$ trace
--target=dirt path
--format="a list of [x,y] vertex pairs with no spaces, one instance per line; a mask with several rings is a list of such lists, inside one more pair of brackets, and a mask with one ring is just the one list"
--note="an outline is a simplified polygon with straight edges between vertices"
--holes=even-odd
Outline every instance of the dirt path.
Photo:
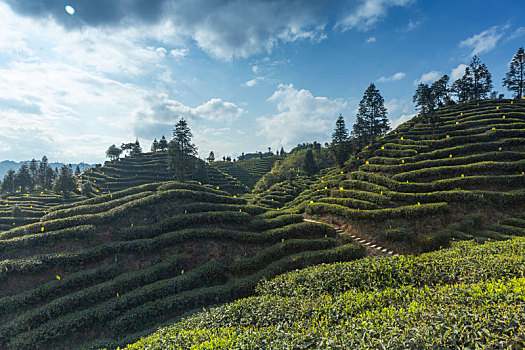
[[376,243],[367,240],[361,237],[359,237],[352,233],[344,230],[341,226],[334,224],[308,218],[304,218],[304,221],[310,222],[325,223],[331,225],[336,231],[340,235],[346,232],[355,242],[359,244],[364,246],[371,255],[400,255],[393,251],[386,248],[380,246]]

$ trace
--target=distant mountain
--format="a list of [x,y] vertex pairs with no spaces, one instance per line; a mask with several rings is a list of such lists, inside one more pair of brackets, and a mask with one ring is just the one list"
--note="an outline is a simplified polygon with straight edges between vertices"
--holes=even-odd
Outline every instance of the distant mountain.
[[[17,162],[8,160],[0,161],[0,181],[7,173],[10,168],[17,172],[21,165],[25,163],[30,164],[30,160]],[[71,163],[73,171],[75,171],[77,165],[79,165],[80,169],[85,169],[94,166],[94,164],[82,163]],[[48,163],[53,169],[57,168],[60,169],[64,163],[56,162]],[[39,165],[40,163],[39,159],[38,161]],[[70,163],[65,163],[69,165]]]

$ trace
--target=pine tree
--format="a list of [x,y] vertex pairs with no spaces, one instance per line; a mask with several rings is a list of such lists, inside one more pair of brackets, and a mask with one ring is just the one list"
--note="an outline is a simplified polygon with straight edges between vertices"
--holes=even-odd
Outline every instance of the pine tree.
[[155,138],[152,144],[151,149],[152,152],[157,152],[159,149],[159,144],[156,138]]
[[213,163],[215,160],[214,152],[212,151],[210,151],[210,153],[207,159],[208,163]]
[[336,121],[336,127],[334,133],[332,134],[332,138],[331,151],[334,158],[337,164],[341,167],[345,164],[344,163],[348,158],[351,152],[351,146],[348,131],[347,127],[346,129],[344,118],[341,114]]
[[280,151],[280,155],[282,158],[285,154],[284,148],[282,147],[281,147]]
[[63,193],[64,197],[69,197],[70,193],[74,191],[76,187],[76,181],[71,170],[68,166],[64,165],[61,168],[54,187],[56,193]]
[[509,72],[506,73],[506,76],[503,80],[503,86],[513,93],[516,98],[520,99],[525,98],[525,52],[522,46],[514,56],[510,64]]
[[197,147],[191,142],[192,134],[190,129],[184,118],[181,118],[174,128],[172,140],[169,142],[168,151],[168,168],[175,171],[178,180],[184,183],[186,174],[193,170],[194,157],[197,153]]
[[159,151],[166,151],[168,148],[168,143],[164,135],[162,135],[161,140],[159,142]]
[[106,157],[110,159],[112,161],[118,160],[124,148],[127,147],[125,144],[122,145],[126,147],[117,148],[115,144],[113,144],[107,149],[106,153]]
[[55,177],[55,173],[51,166],[49,166],[48,162],[48,158],[44,155],[40,163],[38,171],[39,185],[40,185],[42,189],[46,189],[50,188],[52,184]]
[[443,107],[445,104],[450,103],[451,100],[449,96],[450,89],[448,87],[449,78],[448,75],[444,75],[432,84],[430,88],[432,97],[434,101],[434,105],[438,107]]
[[76,165],[75,174],[75,176],[79,176],[81,173],[79,166],[80,165]]
[[15,176],[15,187],[20,189],[23,193],[26,189],[32,188],[32,184],[30,171],[28,165],[26,164],[22,164]]
[[34,188],[38,183],[38,162],[34,158],[30,161],[29,165],[29,169],[31,177],[31,188]]
[[13,169],[9,169],[3,180],[1,184],[2,189],[2,193],[11,193],[15,191],[15,172]]
[[471,98],[475,100],[486,98],[487,94],[492,90],[492,82],[491,75],[486,66],[480,62],[480,61],[476,54],[472,59],[469,66],[466,70],[466,75],[470,77],[471,85]]
[[433,112],[435,108],[435,100],[433,95],[432,90],[427,84],[421,83],[417,87],[415,93],[413,97],[413,101],[419,110],[421,115],[426,115]]
[[141,153],[142,155],[142,149],[138,140],[137,138],[136,140],[132,145],[130,153],[130,156],[139,156]]
[[453,92],[456,96],[458,100],[458,102],[461,102],[468,101],[471,95],[472,95],[471,86],[472,85],[471,80],[465,73],[463,77],[457,80],[452,84],[451,88],[451,92]]
[[314,158],[312,149],[308,149],[306,152],[304,159],[303,168],[307,175],[311,176],[315,175],[318,171],[318,167],[316,162]]
[[389,129],[389,122],[387,118],[387,111],[384,105],[384,100],[379,91],[372,82],[366,90],[363,97],[359,104],[359,108],[356,120],[356,125],[354,125],[354,133],[360,138],[361,144],[369,144],[378,137],[384,135]]

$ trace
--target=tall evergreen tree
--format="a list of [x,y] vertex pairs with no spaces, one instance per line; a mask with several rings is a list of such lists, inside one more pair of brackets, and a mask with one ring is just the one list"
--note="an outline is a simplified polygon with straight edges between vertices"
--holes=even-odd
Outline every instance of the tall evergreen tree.
[[359,108],[354,127],[354,133],[360,136],[360,144],[369,144],[378,137],[384,135],[389,129],[389,122],[387,118],[387,111],[384,105],[384,100],[379,91],[372,82],[365,91],[362,99],[359,104]]
[[192,136],[191,131],[185,119],[181,118],[174,128],[172,140],[169,142],[168,151],[168,168],[175,171],[178,180],[184,182],[187,174],[192,171],[195,158],[194,157],[197,153],[197,147],[191,142]]
[[31,177],[31,188],[33,188],[38,185],[38,162],[34,158],[30,161],[29,165],[29,169]]
[[136,140],[132,145],[131,149],[130,156],[139,156],[141,153],[142,155],[142,149],[141,147],[138,139],[136,139]]
[[159,151],[166,151],[168,148],[168,143],[164,135],[162,135],[161,140],[159,142]]
[[334,158],[337,164],[341,167],[343,166],[345,161],[349,158],[351,151],[351,145],[347,128],[346,128],[344,119],[341,114],[336,121],[336,127],[332,136],[331,151]]
[[15,176],[15,187],[20,189],[23,193],[26,189],[32,188],[32,184],[30,171],[28,165],[26,164],[22,164]]
[[316,161],[315,161],[312,149],[308,149],[306,152],[304,159],[303,168],[307,175],[311,176],[314,175],[318,172],[318,167]]
[[432,84],[430,88],[432,96],[434,103],[437,107],[442,107],[451,101],[449,94],[450,90],[448,87],[449,77],[448,75],[444,75]]
[[510,64],[509,72],[506,73],[506,76],[503,80],[503,86],[513,93],[516,98],[520,99],[525,98],[525,52],[522,46],[514,56]]
[[127,149],[127,144],[122,144],[121,148],[116,147],[116,145],[114,144],[110,146],[109,147],[106,152],[106,157],[110,159],[111,161],[118,160],[121,154],[124,149]]
[[73,175],[71,169],[67,165],[63,165],[60,170],[59,174],[57,177],[54,188],[56,193],[63,193],[64,197],[69,197],[70,193],[76,189],[76,181]]
[[469,99],[478,100],[484,98],[486,98],[488,93],[492,90],[492,80],[491,75],[487,68],[485,64],[481,63],[476,54],[472,59],[470,63],[469,67],[466,68],[464,77],[462,81],[467,83],[470,94],[469,95]]
[[458,79],[452,84],[451,88],[451,92],[457,96],[458,102],[461,102],[468,101],[471,95],[472,95],[471,86],[471,81],[469,77],[465,74],[461,77],[463,78]]
[[282,158],[285,154],[284,148],[282,147],[281,147],[280,151],[280,155]]
[[432,90],[427,84],[421,83],[417,87],[415,93],[413,97],[413,101],[418,109],[422,115],[426,115],[434,111],[435,107],[435,100],[433,95]]
[[214,152],[212,151],[211,150],[207,159],[208,163],[213,163],[215,160]]
[[48,163],[48,158],[44,155],[40,163],[38,173],[39,180],[39,184],[42,189],[46,189],[50,188],[52,184],[55,177],[55,173],[51,166]]
[[16,173],[13,169],[9,169],[3,180],[1,184],[2,189],[2,193],[11,193],[15,191],[15,177]]
[[152,152],[157,152],[159,149],[159,144],[156,138],[155,138],[152,144],[151,149]]
[[79,166],[80,165],[76,165],[75,174],[74,172],[75,176],[79,176],[81,173]]

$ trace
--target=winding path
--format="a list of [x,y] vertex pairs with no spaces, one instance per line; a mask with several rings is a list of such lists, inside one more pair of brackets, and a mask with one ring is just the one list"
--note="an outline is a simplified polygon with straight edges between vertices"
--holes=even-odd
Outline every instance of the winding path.
[[363,245],[367,250],[378,253],[382,255],[400,255],[393,251],[386,248],[382,247],[375,243],[362,238],[344,230],[341,226],[334,224],[308,218],[304,218],[304,221],[311,222],[323,223],[331,225],[336,231],[336,233],[340,235],[346,232],[353,240],[359,244]]

